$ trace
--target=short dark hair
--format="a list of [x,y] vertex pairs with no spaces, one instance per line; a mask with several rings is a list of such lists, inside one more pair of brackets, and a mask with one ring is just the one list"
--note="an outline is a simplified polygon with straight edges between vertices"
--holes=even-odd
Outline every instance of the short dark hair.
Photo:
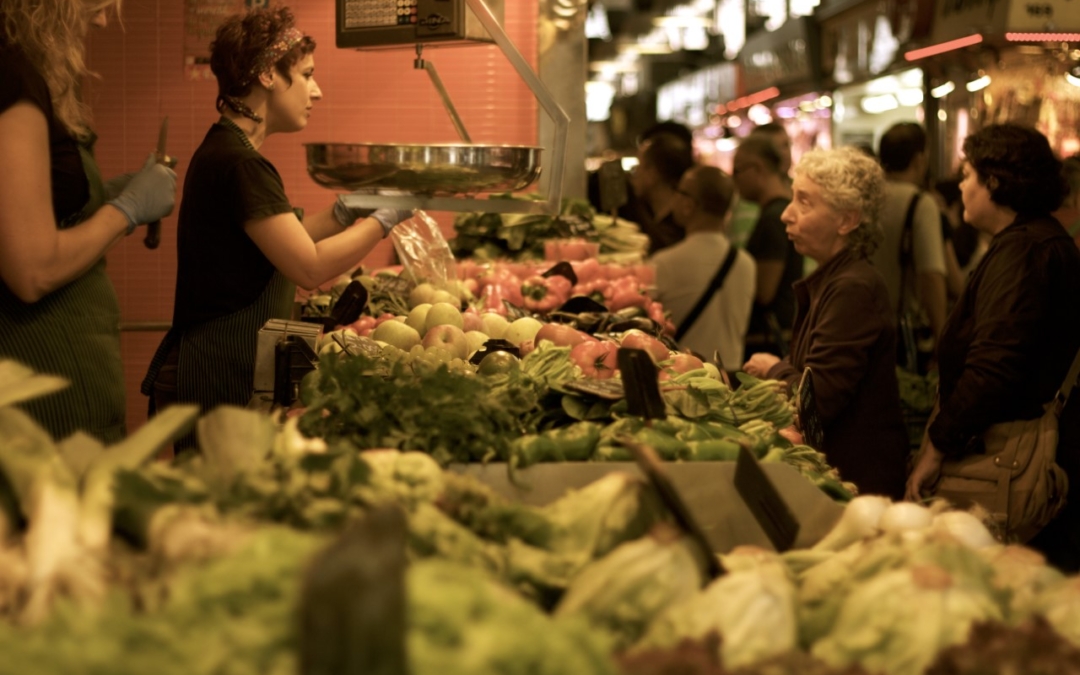
[[694,197],[705,212],[716,217],[722,217],[726,215],[732,205],[735,189],[734,182],[730,175],[716,167],[709,165],[703,165],[693,168],[693,188],[696,193]]
[[964,159],[988,189],[993,202],[1021,214],[1045,214],[1057,210],[1069,192],[1062,170],[1062,164],[1053,151],[1046,136],[1033,128],[1011,123],[989,125],[966,138],[963,144]]
[[669,134],[677,137],[684,141],[687,145],[692,147],[693,143],[693,133],[686,125],[672,120],[667,120],[655,123],[646,129],[639,135],[638,140],[639,145],[661,134]]
[[[270,9],[254,9],[227,18],[218,28],[211,46],[210,67],[218,82],[217,110],[223,110],[226,98],[238,99],[248,95],[258,80],[257,65],[261,56],[280,40],[284,32],[295,27],[295,19],[289,8],[283,6]],[[289,72],[293,65],[315,50],[316,44],[310,36],[304,35],[291,49],[283,54],[272,66],[291,84]]]
[[773,174],[781,175],[781,165],[782,159],[773,142],[764,134],[752,134],[740,141],[736,154],[747,153],[761,161],[765,170]]
[[767,135],[774,135],[782,133],[786,135],[787,131],[783,125],[777,122],[768,122],[768,123],[757,125],[751,130],[750,135],[764,134]]
[[887,172],[903,171],[909,168],[916,155],[927,150],[927,134],[919,124],[912,122],[902,122],[892,126],[884,133],[879,143],[878,156],[883,169]]
[[655,169],[665,183],[672,187],[676,186],[684,173],[693,165],[692,148],[685,140],[675,135],[667,133],[660,133],[649,139],[642,153],[642,162]]

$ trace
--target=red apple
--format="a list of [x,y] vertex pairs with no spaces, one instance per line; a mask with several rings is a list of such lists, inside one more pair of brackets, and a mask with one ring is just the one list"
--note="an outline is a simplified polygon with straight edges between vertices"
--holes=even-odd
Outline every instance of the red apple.
[[484,331],[483,320],[479,313],[473,308],[471,307],[462,312],[463,324],[463,329],[465,332],[474,331]]
[[624,332],[620,343],[622,347],[628,348],[641,349],[649,353],[655,362],[667,360],[670,356],[670,350],[661,342],[657,339],[638,329],[631,329]]
[[422,344],[425,349],[436,347],[446,350],[455,358],[467,359],[469,354],[469,343],[464,331],[460,328],[451,324],[442,324],[431,327],[426,333],[423,339]]

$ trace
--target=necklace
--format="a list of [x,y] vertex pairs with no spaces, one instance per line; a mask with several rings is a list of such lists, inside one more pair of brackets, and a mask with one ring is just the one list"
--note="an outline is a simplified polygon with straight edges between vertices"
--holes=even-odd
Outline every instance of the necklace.
[[247,134],[234,122],[230,119],[222,115],[217,123],[235,132],[240,138],[247,148],[253,151],[257,151]]

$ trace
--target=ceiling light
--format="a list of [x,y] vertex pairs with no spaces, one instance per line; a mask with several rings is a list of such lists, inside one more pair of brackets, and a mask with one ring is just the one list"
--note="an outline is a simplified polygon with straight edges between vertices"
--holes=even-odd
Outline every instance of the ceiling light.
[[668,28],[696,28],[711,29],[713,25],[711,19],[707,17],[686,15],[668,15],[654,17],[651,22],[656,26]]
[[878,114],[899,108],[899,104],[895,96],[891,94],[883,94],[876,96],[868,96],[863,98],[860,103],[861,110],[869,114]]
[[965,87],[968,91],[973,93],[982,90],[991,84],[991,77],[984,74],[966,83]]
[[900,105],[907,107],[914,107],[920,105],[923,101],[923,92],[919,89],[910,88],[908,89],[902,89],[896,92],[897,97]]
[[906,52],[904,58],[908,61],[913,61],[931,56],[977,44],[983,41],[983,37],[979,34],[974,34],[969,36]]
[[930,92],[932,97],[936,99],[944,97],[951,93],[955,90],[955,84],[951,80],[943,84],[933,88]]

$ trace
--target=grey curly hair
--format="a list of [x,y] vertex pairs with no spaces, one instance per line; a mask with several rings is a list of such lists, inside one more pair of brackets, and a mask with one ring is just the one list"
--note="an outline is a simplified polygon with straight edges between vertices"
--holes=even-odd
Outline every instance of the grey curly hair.
[[884,201],[885,178],[883,170],[875,160],[853,146],[828,150],[816,149],[804,153],[793,172],[813,182],[821,188],[822,197],[828,205],[840,212],[854,211],[859,214],[860,226],[847,235],[847,247],[860,257],[869,258],[877,249],[884,237],[879,220]]

